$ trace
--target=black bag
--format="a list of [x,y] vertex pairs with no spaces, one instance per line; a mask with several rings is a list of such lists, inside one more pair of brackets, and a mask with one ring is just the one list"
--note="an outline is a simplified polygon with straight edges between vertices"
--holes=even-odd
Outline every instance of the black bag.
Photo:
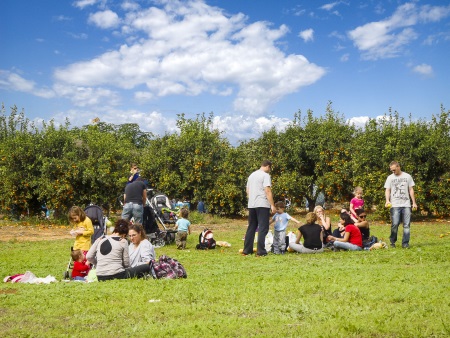
[[363,246],[364,250],[369,250],[372,245],[378,242],[378,238],[375,236],[370,236],[369,239],[363,241]]
[[216,242],[214,238],[213,239],[213,234],[211,230],[205,228],[200,234],[199,237],[199,244],[197,244],[196,249],[201,250],[215,249],[216,245]]

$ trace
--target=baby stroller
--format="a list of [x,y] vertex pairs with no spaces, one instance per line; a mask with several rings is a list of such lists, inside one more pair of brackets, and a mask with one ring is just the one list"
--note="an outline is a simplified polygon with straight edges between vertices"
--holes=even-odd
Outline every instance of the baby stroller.
[[94,243],[97,239],[105,234],[106,234],[106,225],[107,219],[104,215],[102,210],[99,206],[92,204],[91,204],[84,210],[87,216],[91,219],[94,229],[94,233],[92,237],[91,238],[91,243]]
[[[106,230],[106,225],[107,219],[104,215],[102,210],[98,205],[91,204],[83,210],[92,222],[94,230],[94,233],[91,238],[91,243],[94,243],[97,239],[106,234],[107,228]],[[73,267],[73,261],[71,257],[64,275],[64,279],[69,280],[71,276],[70,271]],[[71,247],[71,251],[73,251],[73,247]]]
[[[173,243],[175,240],[175,235],[178,231],[174,229],[177,219],[176,214],[177,210],[172,210],[169,198],[165,195],[161,193],[155,192],[151,189],[147,189],[147,202],[144,208],[143,221],[143,225],[148,237],[149,241],[157,247],[161,247],[167,244]],[[160,230],[159,224],[162,228]]]

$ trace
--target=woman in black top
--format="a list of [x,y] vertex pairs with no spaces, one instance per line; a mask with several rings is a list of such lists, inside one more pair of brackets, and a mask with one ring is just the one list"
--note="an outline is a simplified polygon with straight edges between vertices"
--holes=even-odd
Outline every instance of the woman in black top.
[[[293,250],[300,253],[318,253],[323,252],[322,241],[323,235],[323,231],[322,226],[316,224],[317,217],[315,213],[309,212],[306,216],[306,224],[305,224],[298,228],[297,237],[295,243],[290,243],[289,247]],[[303,245],[299,240],[303,237],[304,239]]]

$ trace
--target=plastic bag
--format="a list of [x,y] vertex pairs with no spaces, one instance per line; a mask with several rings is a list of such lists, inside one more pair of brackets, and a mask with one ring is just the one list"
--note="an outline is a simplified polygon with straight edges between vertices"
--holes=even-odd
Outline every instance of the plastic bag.
[[95,267],[91,268],[86,278],[86,282],[97,282],[98,280],[96,273],[96,269],[94,268]]
[[273,235],[270,229],[267,235],[266,234],[265,243],[265,248],[267,252],[271,251],[273,242]]

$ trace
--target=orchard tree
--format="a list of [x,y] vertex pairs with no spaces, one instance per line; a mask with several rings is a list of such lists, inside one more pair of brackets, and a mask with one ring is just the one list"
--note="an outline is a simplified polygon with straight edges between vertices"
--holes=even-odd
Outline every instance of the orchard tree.
[[[206,192],[206,204],[209,212],[221,215],[234,215],[238,214],[243,215],[244,211],[247,207],[246,184],[248,175],[251,170],[247,161],[247,153],[243,146],[229,149],[220,167],[216,167],[217,178],[214,185]],[[260,164],[259,162],[258,169]]]
[[223,138],[218,130],[213,128],[213,115],[205,116],[205,114],[197,115],[196,119],[187,119],[184,114],[179,114],[176,122],[180,133],[167,134],[163,137],[152,141],[143,153],[144,165],[150,176],[149,181],[157,187],[157,189],[173,197],[187,199],[195,204],[201,200],[205,201],[207,194],[216,184],[217,178],[223,169],[223,163],[230,146],[227,140]]
[[2,106],[0,120],[0,179],[2,183],[0,189],[2,208],[12,212],[16,218],[21,214],[29,212],[30,208],[33,210],[39,205],[38,197],[33,190],[33,186],[34,178],[40,174],[40,170],[38,160],[38,141],[39,131],[37,127],[26,118],[23,111],[19,113],[16,106],[12,107],[10,115],[6,117],[4,105]]
[[350,146],[354,128],[346,123],[344,119],[339,114],[334,112],[330,102],[327,107],[326,116],[317,118],[313,116],[313,112],[309,110],[306,117],[302,119],[301,112],[297,113],[294,118],[294,122],[288,126],[284,132],[280,133],[276,164],[274,168],[274,189],[276,196],[285,193],[290,196],[294,196],[294,200],[299,203],[306,198],[310,210],[314,209],[317,198],[320,192],[324,193],[328,201],[347,199],[352,188],[351,155]]

